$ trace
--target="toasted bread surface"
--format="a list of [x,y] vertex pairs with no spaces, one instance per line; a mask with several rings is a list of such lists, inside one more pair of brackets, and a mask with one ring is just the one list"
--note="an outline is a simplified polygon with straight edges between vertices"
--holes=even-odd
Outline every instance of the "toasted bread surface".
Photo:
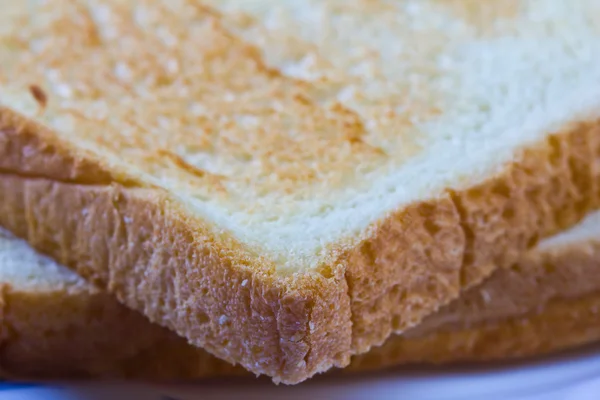
[[[598,114],[600,72],[595,68],[599,33],[593,19],[598,3],[580,0],[566,9],[555,2],[530,0],[508,8],[505,1],[491,1],[489,6],[438,6],[444,2],[399,2],[392,15],[415,22],[407,25],[381,17],[390,11],[373,3],[308,3],[297,14],[291,1],[272,6],[274,14],[223,3],[224,14],[196,2],[100,1],[19,2],[9,1],[1,17],[0,84],[0,224],[111,293],[127,305],[221,358],[290,384],[335,366],[345,366],[352,356],[382,343],[392,332],[402,332],[492,273],[495,268],[509,265],[538,240],[574,225],[600,202]],[[320,36],[309,29],[297,30],[293,17],[306,18],[332,34]],[[281,48],[295,38],[299,67]],[[317,58],[317,79],[305,71],[308,56]],[[489,33],[480,22],[485,17],[497,22]],[[444,48],[433,34],[444,25]],[[401,47],[386,49],[392,36]],[[284,33],[281,22],[291,22]]]

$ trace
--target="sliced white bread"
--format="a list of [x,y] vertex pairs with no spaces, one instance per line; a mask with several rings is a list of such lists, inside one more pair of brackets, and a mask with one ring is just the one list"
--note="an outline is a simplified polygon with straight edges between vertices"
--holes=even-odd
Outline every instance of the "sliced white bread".
[[[240,367],[234,367],[192,346],[169,330],[151,323],[141,315],[120,305],[110,296],[93,287],[68,269],[35,252],[24,242],[6,233],[0,233],[0,365],[5,375],[40,378],[59,377],[129,377],[141,379],[180,379],[248,373]],[[600,212],[589,217],[575,228],[545,241],[511,268],[496,271],[486,282],[470,290],[416,327],[402,335],[389,338],[383,346],[371,349],[368,353],[354,357],[348,371],[382,368],[412,362],[448,362],[466,360],[478,361],[537,355],[600,339],[600,279],[595,278],[600,270]]]
[[333,367],[347,365],[352,357],[411,327],[498,269],[509,265],[538,240],[570,227],[600,203],[600,22],[600,3],[595,0],[528,0],[278,1],[217,2],[224,15],[195,1],[107,0],[4,0],[0,22],[0,224],[117,297],[119,301],[219,357],[291,384]]

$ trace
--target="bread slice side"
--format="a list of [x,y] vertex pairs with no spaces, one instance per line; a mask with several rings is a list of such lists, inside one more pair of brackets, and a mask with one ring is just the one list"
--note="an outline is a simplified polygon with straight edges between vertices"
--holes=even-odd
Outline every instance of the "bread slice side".
[[392,337],[382,346],[373,348],[369,352],[353,357],[352,362],[343,372],[351,373],[382,369],[409,364],[477,363],[507,361],[542,356],[600,341],[599,317],[600,297],[596,292],[581,297],[552,300],[541,310],[496,321],[485,322],[454,330],[441,330],[408,338]]
[[[53,58],[55,53],[32,53],[9,31],[9,52],[1,54],[8,67],[30,65],[48,73],[45,63],[53,62],[63,80],[72,72],[69,85],[49,85],[56,75],[42,77],[39,71],[12,69],[10,84],[2,85],[4,106],[0,111],[0,159],[2,194],[0,222],[36,247],[117,296],[120,301],[219,357],[291,384],[331,367],[347,365],[350,356],[382,343],[393,332],[402,332],[488,275],[495,267],[509,265],[539,238],[548,236],[572,225],[598,205],[598,128],[595,114],[588,114],[588,98],[559,126],[536,132],[536,141],[510,149],[510,160],[491,167],[480,177],[464,177],[410,204],[396,205],[369,222],[352,240],[325,241],[324,248],[302,261],[293,256],[294,243],[281,254],[270,250],[236,231],[236,223],[256,229],[250,212],[236,214],[242,220],[223,218],[222,212],[227,206],[243,208],[238,197],[221,196],[220,172],[195,167],[179,157],[156,151],[174,144],[190,144],[177,135],[196,123],[162,130],[160,121],[172,124],[169,114],[140,130],[138,124],[161,113],[153,99],[164,93],[160,106],[180,106],[172,89],[181,89],[166,73],[173,64],[163,66],[146,89],[154,96],[131,96],[126,85],[90,78],[91,71],[81,67],[82,55],[89,55],[93,65],[116,73],[113,57],[92,28],[80,43],[71,43],[64,33],[81,27],[55,25],[70,20],[102,30],[111,24],[92,18],[85,5],[76,2],[25,16],[39,18],[22,26],[41,30],[53,44],[71,46],[73,57]],[[310,137],[306,142],[308,154],[318,146],[337,150],[357,141],[345,127],[347,115],[333,108],[333,123],[305,89],[313,86],[286,77],[263,62],[258,47],[248,45],[222,27],[219,15],[204,9],[189,17],[177,3],[157,20],[166,27],[189,26],[209,36],[198,54],[215,56],[205,70],[213,74],[196,81],[214,83],[215,101],[199,105],[218,104],[217,115],[239,116],[224,104],[232,97],[236,106],[261,103],[253,95],[277,99],[291,116],[286,124],[323,123],[322,129],[306,129],[307,135],[323,134],[326,140]],[[378,166],[379,152],[361,144],[340,164]],[[324,195],[296,176],[297,188],[281,182],[263,187],[267,193],[304,189],[314,199]],[[230,74],[217,75],[233,65],[240,66],[242,91],[227,92],[219,89],[234,82]],[[161,30],[142,30],[141,50],[166,39]],[[105,2],[117,11],[107,16],[130,18],[131,2]],[[103,113],[101,97],[120,101],[118,107],[110,107],[111,118],[95,119]],[[287,199],[281,212],[289,217],[303,214]],[[587,60],[575,57],[575,69],[585,69]],[[178,39],[182,49],[193,43],[189,36]],[[268,145],[279,146],[281,137],[276,134]],[[313,268],[281,268],[289,263]],[[336,132],[349,133],[343,138],[327,136]],[[197,199],[209,198],[201,211]],[[223,208],[209,208],[211,202],[223,203]],[[315,237],[310,229],[298,237]],[[138,73],[146,64],[133,62]],[[249,198],[257,194],[242,186]],[[31,41],[44,51],[44,42]],[[28,56],[44,62],[30,64]],[[226,146],[223,153],[231,155],[232,149]],[[135,44],[136,35],[125,36]],[[247,153],[234,153],[243,160]],[[252,184],[261,181],[250,175]],[[193,64],[194,58],[180,60]],[[276,166],[271,172],[283,172]]]
[[[127,377],[137,379],[191,379],[221,375],[244,375],[248,372],[239,366],[234,367],[189,344],[169,330],[151,323],[139,314],[128,309],[66,268],[35,252],[24,242],[0,230],[0,274],[2,285],[0,329],[2,341],[1,368],[4,375],[33,378]],[[353,357],[348,371],[375,369],[407,363],[499,359],[540,354],[600,339],[600,331],[595,329],[600,281],[592,278],[600,267],[599,212],[591,215],[575,228],[544,241],[513,267],[496,271],[487,281],[467,291],[459,298],[402,335],[390,337],[381,347],[375,347],[365,354]]]
[[[78,272],[88,280],[116,295],[119,301],[149,316],[152,321],[197,338],[207,338],[206,342],[191,342],[232,363],[240,363],[257,373],[286,369],[286,374],[304,373],[305,358],[336,360],[343,366],[349,345],[350,329],[346,315],[347,301],[343,277],[327,277],[317,274],[279,278],[269,266],[248,262],[248,254],[240,249],[222,248],[210,234],[196,230],[185,224],[186,216],[168,199],[150,190],[124,188],[116,185],[102,186],[67,184],[49,180],[25,178],[13,175],[3,175],[0,184],[5,200],[0,224],[28,240],[35,247],[67,266],[76,266]],[[330,329],[337,326],[339,336],[330,337]],[[49,229],[59,223],[62,230]],[[329,369],[329,361],[318,368]],[[335,307],[340,307],[340,313],[334,314]],[[95,239],[88,236],[93,231]]]
[[348,370],[374,369],[408,363],[438,363],[462,361],[481,361],[523,357],[542,354],[598,340],[600,336],[598,327],[599,283],[593,276],[600,266],[600,213],[596,212],[591,214],[575,227],[544,240],[509,268],[498,269],[481,284],[463,292],[460,297],[423,320],[419,325],[408,330],[401,335],[388,339],[382,346],[373,348],[367,353],[353,357]]

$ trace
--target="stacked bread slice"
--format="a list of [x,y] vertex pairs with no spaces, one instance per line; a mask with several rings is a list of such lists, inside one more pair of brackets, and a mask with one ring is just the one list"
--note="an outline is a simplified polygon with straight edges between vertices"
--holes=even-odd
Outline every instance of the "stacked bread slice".
[[[556,348],[593,339],[594,282],[579,270],[593,267],[595,254],[577,250],[581,265],[565,267],[562,254],[590,245],[588,236],[559,247],[564,239],[552,239],[526,255],[540,241],[571,228],[600,206],[600,26],[600,3],[594,0],[452,1],[408,0],[394,2],[361,0],[216,2],[130,0],[4,1],[0,15],[0,225],[82,278],[49,263],[43,271],[7,274],[4,303],[5,364],[32,367],[30,343],[60,349],[60,326],[109,359],[72,355],[63,368],[78,367],[82,373],[127,372],[202,375],[218,364],[200,350],[278,382],[296,383],[332,368],[426,359],[483,358],[498,355],[487,343],[495,334],[507,338],[506,353],[520,354]],[[116,320],[124,331],[146,324],[148,333],[116,348],[109,335],[96,339],[91,331],[75,334],[87,319],[104,325]],[[18,309],[40,297],[62,301],[70,317],[32,318]],[[563,317],[585,331],[544,338],[542,328]],[[170,358],[177,367],[151,371],[152,359]],[[28,339],[29,320],[47,327]],[[578,280],[562,283],[572,273]]]

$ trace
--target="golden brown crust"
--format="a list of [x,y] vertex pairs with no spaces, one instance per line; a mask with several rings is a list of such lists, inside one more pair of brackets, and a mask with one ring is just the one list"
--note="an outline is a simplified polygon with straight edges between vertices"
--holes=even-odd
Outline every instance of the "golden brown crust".
[[353,351],[359,353],[381,343],[393,332],[401,332],[414,325],[441,305],[458,296],[461,290],[479,283],[496,268],[512,265],[525,250],[532,247],[538,239],[549,236],[574,224],[589,211],[598,207],[600,199],[600,169],[596,160],[600,157],[600,126],[594,121],[548,137],[547,141],[523,152],[519,162],[509,165],[495,177],[467,190],[451,192],[435,200],[416,204],[384,221],[372,237],[350,252],[342,262],[347,266],[346,275],[352,301]]
[[[233,366],[212,356],[203,350],[191,347],[186,341],[168,330],[147,322],[137,313],[129,311],[106,295],[94,296],[85,291],[67,296],[64,292],[37,294],[13,291],[0,297],[3,310],[8,302],[22,305],[1,318],[2,346],[0,376],[19,379],[84,378],[126,378],[140,380],[182,380],[217,376],[248,375],[248,371],[238,366]],[[395,336],[389,338],[383,346],[374,348],[370,352],[353,357],[350,364],[343,372],[356,372],[382,369],[403,364],[420,363],[444,363],[464,361],[476,362],[536,356],[600,340],[600,294],[596,292],[579,298],[553,300],[542,309],[518,316],[449,329],[433,330],[409,337]],[[89,324],[90,316],[100,313],[98,320]],[[136,338],[125,342],[122,337]],[[36,322],[37,315],[44,317]]]
[[[377,369],[407,363],[421,362],[434,363],[467,360],[475,361],[536,355],[600,339],[600,331],[596,329],[597,319],[588,317],[600,304],[600,280],[592,279],[600,266],[600,241],[589,234],[576,240],[531,251],[511,268],[497,270],[482,284],[468,290],[457,299],[400,336],[390,337],[380,348],[373,348],[368,354],[353,357],[349,371]],[[139,314],[120,305],[114,298],[87,285],[73,286],[60,285],[55,289],[25,288],[17,291],[5,282],[0,288],[0,375],[21,378],[108,378],[121,377],[156,380],[189,379],[221,375],[245,375],[247,370],[228,364],[195,347],[169,330],[149,322]]]
[[[107,185],[102,181],[108,176],[104,169],[62,147],[45,152],[44,135],[36,136],[39,128],[6,109],[0,110],[0,157],[5,174],[0,178],[2,189],[0,224],[28,240],[34,246],[116,295],[120,301],[227,361],[239,363],[253,372],[271,375],[276,381],[295,383],[333,366],[346,366],[350,356],[382,343],[393,331],[400,332],[459,295],[460,290],[482,281],[494,268],[508,265],[537,240],[573,225],[599,203],[597,159],[600,155],[598,124],[593,121],[552,136],[523,153],[520,162],[509,165],[494,178],[467,190],[454,192],[429,202],[416,204],[382,222],[368,240],[317,273],[312,272],[283,277],[276,275],[274,268],[226,236],[216,237],[204,223],[189,216],[179,203],[157,189],[141,189],[115,183]],[[97,187],[77,180],[88,175],[78,172],[81,165],[91,169],[90,176],[100,176]],[[14,154],[34,154],[31,164]]]
[[[0,216],[0,224],[17,233],[24,233],[33,247],[50,254],[62,264],[77,267],[77,271],[89,280],[111,291],[123,303],[146,314],[152,321],[171,328],[183,336],[194,338],[192,343],[205,349],[232,363],[240,363],[256,373],[287,377],[291,381],[303,379],[303,375],[328,369],[332,362],[343,366],[349,344],[342,341],[343,335],[350,337],[347,314],[348,304],[343,279],[339,274],[326,278],[316,273],[310,276],[276,278],[273,270],[249,265],[248,258],[242,251],[220,246],[210,234],[192,223],[185,224],[186,217],[170,202],[153,191],[112,186],[88,186],[3,175],[0,184],[4,193],[3,206],[14,200],[12,211]],[[27,233],[15,225],[26,221]],[[341,306],[339,314],[333,309]]]

